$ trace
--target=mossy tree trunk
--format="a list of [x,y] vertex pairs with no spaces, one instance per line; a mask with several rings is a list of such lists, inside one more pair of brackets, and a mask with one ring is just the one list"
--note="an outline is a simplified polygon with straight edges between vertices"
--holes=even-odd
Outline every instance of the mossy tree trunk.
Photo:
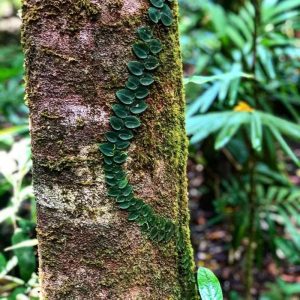
[[125,167],[136,195],[152,207],[157,214],[167,217],[181,230],[188,259],[184,264],[175,239],[162,243],[149,240],[136,223],[127,220],[128,213],[119,209],[107,194],[103,169],[103,158],[98,148],[108,130],[112,104],[116,102],[115,92],[123,87],[128,76],[127,61],[134,59],[131,47],[135,41],[137,28],[149,24],[147,12],[149,5],[148,0],[23,0],[23,42],[26,60],[26,90],[30,113],[32,142],[34,190],[37,200],[40,273],[43,299],[160,299],[196,299],[193,283],[193,258],[189,240],[186,175],[187,144],[184,125],[184,102],[182,90],[182,76],[177,24],[178,5],[170,1],[176,22],[168,29],[158,25],[153,26],[155,34],[162,42],[165,50],[159,55],[161,68],[155,73],[156,81],[147,100],[149,108],[141,117],[142,123],[128,151],[128,160]]

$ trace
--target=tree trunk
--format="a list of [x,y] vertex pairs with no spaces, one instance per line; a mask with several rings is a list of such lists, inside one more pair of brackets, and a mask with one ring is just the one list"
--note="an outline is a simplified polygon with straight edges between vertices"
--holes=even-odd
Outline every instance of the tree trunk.
[[[182,89],[182,76],[177,24],[178,4],[166,1],[171,6],[175,20],[171,26],[163,26],[162,21],[155,25],[150,21],[147,10],[151,5],[147,0],[23,0],[23,43],[26,60],[26,89],[30,113],[32,145],[34,189],[37,200],[40,273],[42,288],[42,299],[160,299],[196,299],[193,269],[193,257],[189,237],[186,175],[187,143],[184,126],[184,101]],[[122,167],[126,173],[135,195],[143,206],[151,210],[153,223],[161,219],[164,226],[159,233],[148,224],[137,224],[141,219],[128,211],[120,209],[114,198],[110,197],[107,175],[104,170],[109,158],[99,151],[99,144],[106,143],[105,133],[111,130],[112,105],[118,102],[116,92],[124,87],[129,74],[127,63],[137,59],[132,52],[132,46],[138,39],[136,31],[143,26],[150,26],[155,37],[161,40],[164,50],[159,54],[160,68],[154,73],[155,79],[147,99],[148,110],[140,116],[142,124],[140,128],[133,129],[134,137],[128,150],[128,158]],[[168,236],[162,230],[173,227]]]

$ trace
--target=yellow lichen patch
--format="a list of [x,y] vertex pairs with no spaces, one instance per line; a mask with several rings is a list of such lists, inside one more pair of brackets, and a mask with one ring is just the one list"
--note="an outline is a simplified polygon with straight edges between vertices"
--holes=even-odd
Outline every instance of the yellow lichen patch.
[[253,112],[255,109],[250,106],[249,104],[244,101],[239,101],[238,106],[237,104],[234,108],[234,111],[239,112]]

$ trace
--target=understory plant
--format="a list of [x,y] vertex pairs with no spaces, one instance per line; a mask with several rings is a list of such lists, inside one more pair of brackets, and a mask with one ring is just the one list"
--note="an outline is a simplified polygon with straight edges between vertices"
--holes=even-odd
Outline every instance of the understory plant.
[[[205,166],[205,183],[208,188],[208,197],[213,198],[217,214],[228,223],[233,237],[230,245],[233,250],[243,248],[245,299],[251,299],[251,289],[253,285],[252,272],[254,265],[259,266],[260,259],[267,250],[271,252],[275,260],[282,263],[297,264],[300,259],[299,253],[300,247],[299,190],[289,176],[298,171],[299,161],[295,148],[300,139],[299,110],[300,101],[299,82],[300,49],[299,45],[300,11],[300,3],[296,0],[262,0],[244,1],[237,12],[229,11],[211,1],[196,0],[191,3],[182,0],[183,13],[182,20],[182,44],[184,52],[188,104],[187,115],[187,129],[194,151],[200,149]],[[192,17],[185,17],[185,11],[192,12]]]

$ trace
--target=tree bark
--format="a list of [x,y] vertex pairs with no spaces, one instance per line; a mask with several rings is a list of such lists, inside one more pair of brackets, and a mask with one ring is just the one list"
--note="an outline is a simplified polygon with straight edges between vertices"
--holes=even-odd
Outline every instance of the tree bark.
[[184,250],[188,255],[188,262],[182,263],[182,256],[174,239],[167,243],[154,242],[148,239],[136,223],[127,220],[128,213],[119,209],[107,194],[103,166],[103,158],[98,148],[110,126],[111,107],[116,101],[115,91],[123,87],[128,76],[127,62],[134,59],[131,47],[136,40],[136,31],[140,26],[149,25],[148,10],[150,2],[143,0],[23,0],[23,43],[25,55],[27,100],[30,110],[34,189],[37,200],[40,273],[42,288],[42,299],[186,299],[197,299],[193,282],[193,257],[189,239],[186,174],[187,146],[184,124],[184,102],[182,86],[182,75],[177,25],[178,5],[170,2],[176,21],[169,29],[157,25],[153,26],[155,34],[163,43],[164,49],[160,56],[160,70],[155,73],[156,81],[147,100],[149,108],[141,117],[142,125],[136,132],[136,136],[129,149],[126,170],[136,195],[152,207],[156,213],[169,218],[179,227],[184,239]]

